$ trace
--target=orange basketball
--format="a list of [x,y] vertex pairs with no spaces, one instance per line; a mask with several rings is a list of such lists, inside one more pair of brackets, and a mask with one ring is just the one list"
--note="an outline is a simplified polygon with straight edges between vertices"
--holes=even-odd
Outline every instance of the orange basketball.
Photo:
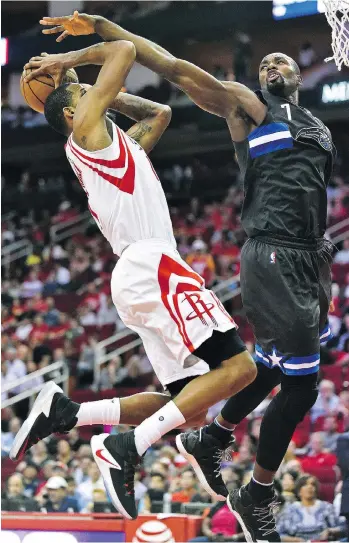
[[[21,92],[27,104],[34,110],[40,113],[44,113],[44,104],[49,94],[53,91],[55,87],[53,79],[50,75],[40,75],[36,78],[28,82],[24,82],[24,78],[28,72],[32,71],[32,69],[27,69],[23,71],[20,82]],[[77,75],[74,69],[69,69],[66,74],[63,80],[63,84],[68,82],[77,83],[78,79]]]

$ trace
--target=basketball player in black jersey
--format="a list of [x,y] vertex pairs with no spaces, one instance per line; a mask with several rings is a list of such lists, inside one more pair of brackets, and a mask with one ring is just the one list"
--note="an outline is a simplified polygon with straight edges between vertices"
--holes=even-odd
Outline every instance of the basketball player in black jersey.
[[260,63],[259,74],[261,90],[254,93],[243,85],[233,82],[221,82],[191,63],[176,58],[159,46],[127,31],[104,18],[75,12],[72,17],[44,18],[42,24],[55,27],[43,31],[48,34],[62,32],[58,42],[67,36],[97,33],[106,41],[125,40],[133,42],[136,48],[137,61],[166,78],[181,89],[201,108],[226,119],[236,151],[239,165],[243,175],[245,196],[242,214],[242,224],[249,238],[241,253],[241,284],[243,303],[257,340],[256,355],[260,363],[256,380],[245,389],[227,402],[221,413],[212,424],[198,431],[182,434],[176,438],[179,449],[192,463],[198,475],[214,490],[223,484],[218,470],[212,473],[214,451],[207,436],[214,436],[221,444],[220,448],[228,447],[234,427],[263,400],[276,385],[281,384],[281,389],[271,402],[264,416],[253,477],[248,485],[230,494],[228,504],[242,525],[247,541],[280,541],[273,516],[274,497],[273,478],[284,456],[295,429],[316,400],[320,343],[329,339],[330,335],[327,319],[330,300],[330,275],[331,251],[323,237],[326,225],[326,188],[331,175],[334,149],[329,131],[320,120],[298,105],[298,90],[302,81],[298,66],[293,59],[282,53],[269,54]]

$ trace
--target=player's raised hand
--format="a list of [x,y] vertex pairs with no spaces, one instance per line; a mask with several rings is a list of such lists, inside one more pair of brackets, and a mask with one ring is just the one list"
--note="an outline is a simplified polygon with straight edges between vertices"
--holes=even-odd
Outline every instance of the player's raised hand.
[[51,28],[42,30],[43,34],[52,34],[61,33],[55,41],[60,42],[70,35],[74,36],[94,34],[95,30],[96,17],[86,14],[81,14],[77,11],[74,11],[73,15],[60,17],[44,17],[39,21],[42,26],[54,26]]
[[66,72],[66,67],[64,61],[66,58],[66,54],[55,54],[49,55],[43,52],[41,56],[32,57],[29,62],[25,64],[24,69],[29,69],[33,70],[26,74],[24,81],[28,82],[33,79],[40,75],[48,74],[53,78],[56,88],[60,85],[64,76]]

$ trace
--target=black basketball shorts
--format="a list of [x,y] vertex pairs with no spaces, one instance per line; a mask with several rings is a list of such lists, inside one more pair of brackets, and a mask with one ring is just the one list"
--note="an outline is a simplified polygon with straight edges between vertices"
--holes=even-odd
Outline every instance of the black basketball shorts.
[[331,298],[331,276],[332,248],[330,243],[323,239],[312,242],[290,238],[261,237],[250,238],[244,245],[241,255],[241,289],[243,305],[256,338],[256,360],[271,368],[278,366],[286,375],[303,375],[317,372],[319,368],[320,352],[320,343],[325,343],[332,336],[328,323],[328,311]]

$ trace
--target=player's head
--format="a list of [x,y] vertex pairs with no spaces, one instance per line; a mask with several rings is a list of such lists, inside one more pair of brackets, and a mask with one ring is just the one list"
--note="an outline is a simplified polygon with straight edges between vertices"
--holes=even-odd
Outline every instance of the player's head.
[[47,120],[51,127],[58,132],[66,136],[69,136],[73,129],[73,121],[74,115],[78,102],[87,91],[84,85],[77,83],[68,83],[58,86],[47,98],[45,104],[44,113]]
[[268,91],[273,94],[287,98],[296,92],[302,83],[302,78],[300,74],[300,70],[298,64],[290,57],[282,53],[271,53],[264,57],[260,63],[259,72],[259,79],[261,88]]

